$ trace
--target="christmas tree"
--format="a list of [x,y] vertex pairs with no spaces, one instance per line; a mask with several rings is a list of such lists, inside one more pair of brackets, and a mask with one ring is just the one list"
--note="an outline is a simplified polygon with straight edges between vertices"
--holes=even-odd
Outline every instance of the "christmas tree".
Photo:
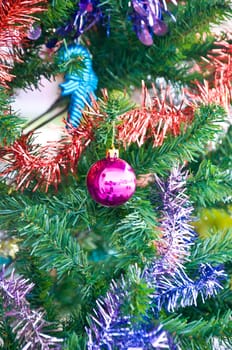
[[[231,17],[230,1],[206,0],[167,1],[163,0],[52,0],[48,1],[22,0],[2,0],[0,4],[0,210],[0,251],[1,259],[0,282],[0,348],[9,350],[18,349],[113,350],[152,349],[191,350],[232,349],[232,290],[231,285],[232,229],[219,223],[200,229],[205,216],[223,212],[229,218],[231,211],[232,181],[232,128],[229,124],[232,87],[231,37],[227,31],[215,34],[211,27]],[[59,98],[49,110],[49,118],[55,118],[57,107],[61,118],[65,117],[60,140],[40,146],[35,136],[36,127],[48,121],[38,117],[35,126],[11,110],[12,100],[16,89],[39,88],[42,76],[51,80],[59,74],[63,76]]]

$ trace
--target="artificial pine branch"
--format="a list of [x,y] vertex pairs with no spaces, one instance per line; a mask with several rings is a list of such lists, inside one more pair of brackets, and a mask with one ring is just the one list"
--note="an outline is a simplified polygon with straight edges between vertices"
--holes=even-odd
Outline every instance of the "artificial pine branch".
[[[157,316],[162,309],[172,312],[178,308],[185,308],[191,306],[197,306],[200,295],[203,303],[211,296],[215,296],[222,287],[222,281],[226,279],[226,274],[221,266],[214,267],[209,264],[201,264],[199,270],[199,277],[194,281],[184,271],[183,263],[188,257],[188,250],[192,245],[193,236],[192,229],[188,224],[192,210],[185,192],[184,186],[186,177],[176,168],[165,183],[158,179],[156,180],[162,192],[163,208],[162,212],[164,217],[161,223],[164,238],[163,247],[158,247],[160,258],[154,258],[152,262],[146,264],[143,270],[135,268],[134,274],[129,266],[127,277],[122,276],[119,282],[112,281],[109,291],[104,298],[99,298],[96,303],[97,307],[87,330],[88,336],[88,349],[100,349],[104,345],[110,347],[114,344],[120,349],[126,346],[138,346],[149,349],[160,340],[158,329],[152,328],[153,323],[149,318],[153,313]],[[137,302],[131,302],[137,298],[137,293],[146,293],[147,300],[146,304],[148,309],[139,323],[133,322],[135,304],[142,316],[144,308]],[[167,333],[163,347],[170,349],[176,349],[175,345],[170,341]],[[140,281],[140,288],[132,282],[135,275],[135,280]],[[124,229],[128,232],[130,226],[127,221]],[[182,241],[181,233],[186,230]],[[138,300],[143,300],[142,294]],[[164,340],[165,332],[161,338]],[[176,191],[181,192],[178,196]],[[132,290],[135,286],[136,291]]]
[[[229,6],[227,1],[220,2],[204,1],[194,1],[194,7],[191,1],[187,1],[183,6],[179,2],[177,7],[172,8],[174,15],[178,18],[177,23],[169,23],[170,30],[165,39],[156,37],[154,41],[154,45],[148,48],[144,51],[144,47],[138,43],[136,36],[132,31],[131,24],[125,25],[124,21],[125,15],[120,18],[121,9],[120,4],[111,6],[115,12],[112,18],[111,40],[117,44],[120,40],[120,45],[111,45],[111,50],[110,55],[107,50],[109,46],[108,42],[104,40],[104,36],[98,37],[93,33],[89,33],[93,48],[92,52],[98,52],[101,58],[101,62],[97,60],[96,65],[96,74],[103,77],[102,86],[112,86],[112,79],[116,87],[119,88],[132,84],[138,86],[139,82],[147,76],[164,77],[173,81],[182,80],[189,80],[188,73],[189,64],[184,67],[177,64],[195,55],[199,57],[200,49],[205,44],[191,33],[203,33],[205,30],[210,38],[209,24],[216,16],[222,19],[224,14],[229,11]],[[119,57],[117,66],[115,66],[114,61],[115,57]],[[117,30],[120,22],[123,22],[121,31]],[[198,16],[201,12],[201,22],[199,23]],[[143,75],[140,74],[141,71],[140,66],[143,66]],[[205,54],[209,46],[205,45]],[[198,51],[196,46],[200,43]],[[209,45],[213,39],[209,39]],[[144,53],[147,57],[144,61]],[[126,8],[126,4],[121,6]],[[107,66],[107,71],[103,68]],[[130,47],[127,46],[130,41]],[[152,61],[152,65],[148,64]],[[102,54],[107,52],[107,55]],[[181,20],[179,23],[179,16]]]
[[204,159],[199,165],[198,169],[196,174],[192,174],[188,180],[188,192],[192,200],[197,203],[198,207],[203,207],[216,206],[222,203],[230,203],[232,197],[231,178],[231,174],[225,169],[221,169],[221,164],[217,165],[213,165],[209,160]]
[[223,136],[225,137],[220,138],[219,142],[217,142],[216,149],[212,151],[208,154],[208,158],[212,161],[211,162],[222,169],[226,169],[231,168],[232,164],[232,127],[231,124],[228,128],[227,132]]
[[150,201],[136,197],[131,203],[127,214],[119,220],[115,229],[112,233],[111,243],[117,252],[118,261],[117,263],[118,269],[125,268],[133,262],[142,265],[146,264],[154,255],[156,250],[154,243],[160,233],[158,229],[156,229],[158,223],[157,219],[152,211],[152,206]]
[[42,193],[40,193],[40,199],[38,198],[42,204],[46,204],[51,215],[51,216],[55,213],[65,213],[65,217],[67,222],[70,229],[75,229],[77,226],[84,229],[86,228],[86,223],[90,225],[95,213],[91,213],[89,203],[87,196],[86,190],[76,182],[75,178],[71,186],[67,188],[65,184],[57,194],[51,193],[51,196],[45,195]]
[[77,3],[70,0],[66,0],[65,2],[62,0],[57,0],[55,1],[50,1],[48,5],[47,11],[43,14],[43,23],[45,26],[45,28],[54,28],[59,26],[64,25],[64,23],[68,21],[77,8]]
[[189,269],[190,268],[195,268],[198,264],[202,263],[206,263],[215,264],[215,263],[224,264],[230,262],[231,258],[232,250],[232,229],[227,231],[217,232],[212,232],[209,238],[203,239],[198,240],[192,250],[191,254],[191,258],[187,265]]
[[24,208],[28,203],[27,198],[26,200],[21,196],[17,194],[16,197],[11,197],[7,191],[2,195],[2,205],[0,210],[2,219],[1,222],[1,228],[2,230],[6,229],[10,229],[10,231],[15,231],[14,218],[17,216],[19,219],[21,214],[22,215]]
[[64,345],[64,350],[82,350],[86,348],[86,341],[77,336],[75,332],[72,332],[69,336]]
[[[86,259],[75,238],[72,237],[66,226],[67,226],[65,216],[61,222],[58,216],[50,217],[48,216],[46,207],[33,207],[24,211],[25,219],[22,221],[27,225],[19,230],[19,236],[23,238],[22,246],[25,248],[31,247],[31,254],[39,259],[40,259],[41,268],[48,270],[55,269],[59,278],[64,274],[69,272],[74,268],[82,270],[86,267]],[[35,236],[37,237],[36,241],[34,240]]]
[[[230,337],[232,325],[231,318],[231,310],[226,310],[219,314],[215,309],[215,315],[207,314],[207,310],[200,310],[200,307],[198,305],[198,310],[200,311],[190,318],[190,316],[184,313],[180,314],[175,313],[170,315],[162,314],[160,318],[165,327],[170,333],[175,332],[176,336],[176,340],[180,345],[181,349],[185,350],[189,350],[191,345],[191,349],[198,350],[207,350],[211,349],[213,350],[217,349],[215,340],[217,339],[225,344],[231,344]],[[230,346],[227,348],[230,349]]]
[[16,339],[15,340],[16,336],[11,329],[9,320],[4,320],[3,317],[2,303],[0,299],[0,309],[1,307],[0,316],[0,345],[2,348],[3,344],[7,350],[16,350],[19,348],[19,344],[17,340]]
[[0,89],[0,127],[1,131],[0,138],[0,147],[11,144],[12,143],[19,137],[22,131],[22,127],[24,123],[25,122],[16,115],[12,113],[11,112],[10,108],[10,104],[12,101],[7,91],[1,88]]
[[[34,284],[34,288],[31,290],[29,299],[31,307],[34,309],[38,309],[43,308],[46,313],[46,317],[47,321],[52,322],[55,320],[59,319],[59,312],[58,303],[52,291],[57,280],[57,276],[52,272],[48,274],[47,271],[41,269],[40,261],[35,257],[29,255],[28,249],[24,249],[20,246],[20,255],[17,255],[14,265],[16,269],[25,279],[30,280]],[[27,261],[27,264],[24,262]],[[56,305],[56,307],[53,306]]]
[[[49,208],[50,207],[43,204],[35,206],[31,199],[19,194],[17,199],[7,195],[2,200],[1,215],[5,217],[5,225],[2,224],[1,229],[8,229],[8,234],[17,235],[19,239],[23,238],[20,244],[24,250],[30,248],[32,256],[38,257],[41,266],[45,269],[49,270],[55,268],[59,277],[68,271],[70,271],[75,267],[83,270],[86,264],[84,255],[80,248],[76,239],[71,235],[70,228],[74,222],[72,220],[70,226],[70,220],[72,216],[67,218],[63,215],[62,223],[56,214],[57,208],[52,212]],[[82,214],[83,210],[80,206],[78,215],[77,207],[75,213],[70,214],[77,216]],[[16,214],[18,218],[16,228],[12,221]],[[81,198],[80,197],[76,197],[76,201]],[[48,215],[49,211],[51,212],[51,216]],[[7,211],[3,208],[7,206]],[[60,212],[62,212],[62,208],[59,208]],[[86,221],[87,219],[82,218]],[[44,200],[42,196],[42,201]],[[35,237],[37,238],[35,242]]]

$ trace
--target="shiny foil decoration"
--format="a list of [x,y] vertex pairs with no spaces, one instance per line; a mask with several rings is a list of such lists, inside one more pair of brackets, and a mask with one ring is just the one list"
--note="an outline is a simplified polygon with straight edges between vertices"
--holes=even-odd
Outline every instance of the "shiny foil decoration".
[[59,58],[60,64],[68,62],[71,60],[80,60],[84,65],[83,69],[76,68],[71,71],[73,72],[67,72],[65,75],[65,81],[60,84],[61,92],[61,96],[71,96],[68,113],[68,123],[72,125],[75,128],[79,126],[82,115],[82,111],[87,104],[91,104],[91,96],[96,98],[94,91],[97,89],[98,79],[92,67],[92,62],[91,57],[89,52],[86,48],[81,45],[77,44],[73,44],[66,47],[62,47],[59,52]]
[[136,177],[134,171],[130,165],[126,161],[116,157],[109,156],[98,161],[92,165],[87,175],[87,186],[89,193],[94,200],[98,203],[108,207],[121,205],[127,202],[131,198],[135,191],[136,187]]
[[[88,31],[100,22],[107,22],[106,16],[102,10],[103,6],[100,6],[100,0],[78,0],[78,6],[74,13],[70,14],[68,21],[64,22],[62,26],[58,27],[55,32],[54,37],[49,40],[45,45],[49,48],[53,48],[56,44],[60,37],[62,38],[71,37],[75,39],[79,38],[82,34]],[[108,21],[107,30],[109,26],[109,18]]]
[[153,95],[149,92],[143,81],[142,90],[142,102],[141,106],[126,112],[119,117],[119,121],[117,128],[118,141],[122,142],[124,148],[126,149],[130,144],[135,143],[140,147],[149,139],[152,139],[154,147],[161,146],[168,135],[178,136],[181,132],[181,128],[189,125],[193,119],[196,106],[189,102],[182,91],[182,97],[177,107],[175,103],[171,92],[171,86],[168,85],[159,93],[154,85],[152,91]]
[[27,34],[28,39],[33,40],[38,40],[40,37],[42,33],[42,30],[40,25],[38,24],[34,25],[32,25],[28,31]]
[[57,190],[59,185],[62,180],[62,175],[66,175],[70,172],[76,174],[78,165],[78,161],[82,153],[94,137],[93,131],[98,122],[98,117],[83,114],[82,122],[78,129],[74,128],[70,125],[67,131],[64,127],[62,137],[60,141],[50,142],[47,145],[43,146],[34,142],[32,133],[22,136],[11,145],[0,148],[0,160],[2,167],[0,173],[0,178],[8,178],[14,181],[16,189],[22,191],[31,186],[32,191],[35,191],[39,188],[46,192],[51,185]]
[[[175,18],[168,9],[167,5],[165,0],[132,0],[131,2],[132,8],[132,12],[130,17],[133,24],[134,29],[138,38],[144,45],[149,46],[153,45],[153,36],[154,34],[158,36],[164,36],[168,31],[168,26],[165,22],[163,18],[164,13],[168,14],[175,22]],[[176,1],[172,1],[173,4],[177,5]]]
[[[35,21],[34,15],[46,10],[46,0],[42,1],[34,0],[16,0],[12,1],[0,1],[0,86],[3,86],[4,88],[8,87],[8,83],[12,80],[14,76],[10,73],[13,66],[12,62],[22,62],[21,58],[18,54],[16,49],[21,48],[24,44],[27,38],[27,33]],[[10,50],[4,50],[5,47],[10,48]]]

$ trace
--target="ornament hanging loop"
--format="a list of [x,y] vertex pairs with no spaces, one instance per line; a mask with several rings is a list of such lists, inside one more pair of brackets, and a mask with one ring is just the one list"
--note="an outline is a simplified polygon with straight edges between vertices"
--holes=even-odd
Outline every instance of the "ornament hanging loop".
[[115,140],[115,121],[113,121],[112,124],[112,137],[111,148],[107,150],[106,154],[106,158],[111,158],[116,159],[114,158],[119,158],[119,150],[115,148],[114,142]]
[[119,158],[119,150],[113,147],[109,149],[108,149],[106,153],[106,158],[113,159]]
[[115,138],[115,119],[112,123],[112,137],[111,148],[114,149],[115,148],[114,144]]

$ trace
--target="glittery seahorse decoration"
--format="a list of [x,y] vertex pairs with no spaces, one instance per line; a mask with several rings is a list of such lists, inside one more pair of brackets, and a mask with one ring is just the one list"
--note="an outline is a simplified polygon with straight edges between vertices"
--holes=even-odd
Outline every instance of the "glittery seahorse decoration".
[[87,49],[82,46],[78,44],[73,44],[68,46],[61,49],[59,53],[59,60],[61,64],[69,61],[74,60],[79,57],[82,62],[84,67],[81,69],[75,69],[65,74],[65,81],[60,84],[61,92],[61,96],[66,96],[71,95],[71,98],[68,113],[68,123],[74,127],[78,127],[82,115],[82,111],[86,104],[90,104],[91,100],[90,96],[96,97],[94,93],[97,87],[98,79],[92,68],[92,63],[90,55]]

